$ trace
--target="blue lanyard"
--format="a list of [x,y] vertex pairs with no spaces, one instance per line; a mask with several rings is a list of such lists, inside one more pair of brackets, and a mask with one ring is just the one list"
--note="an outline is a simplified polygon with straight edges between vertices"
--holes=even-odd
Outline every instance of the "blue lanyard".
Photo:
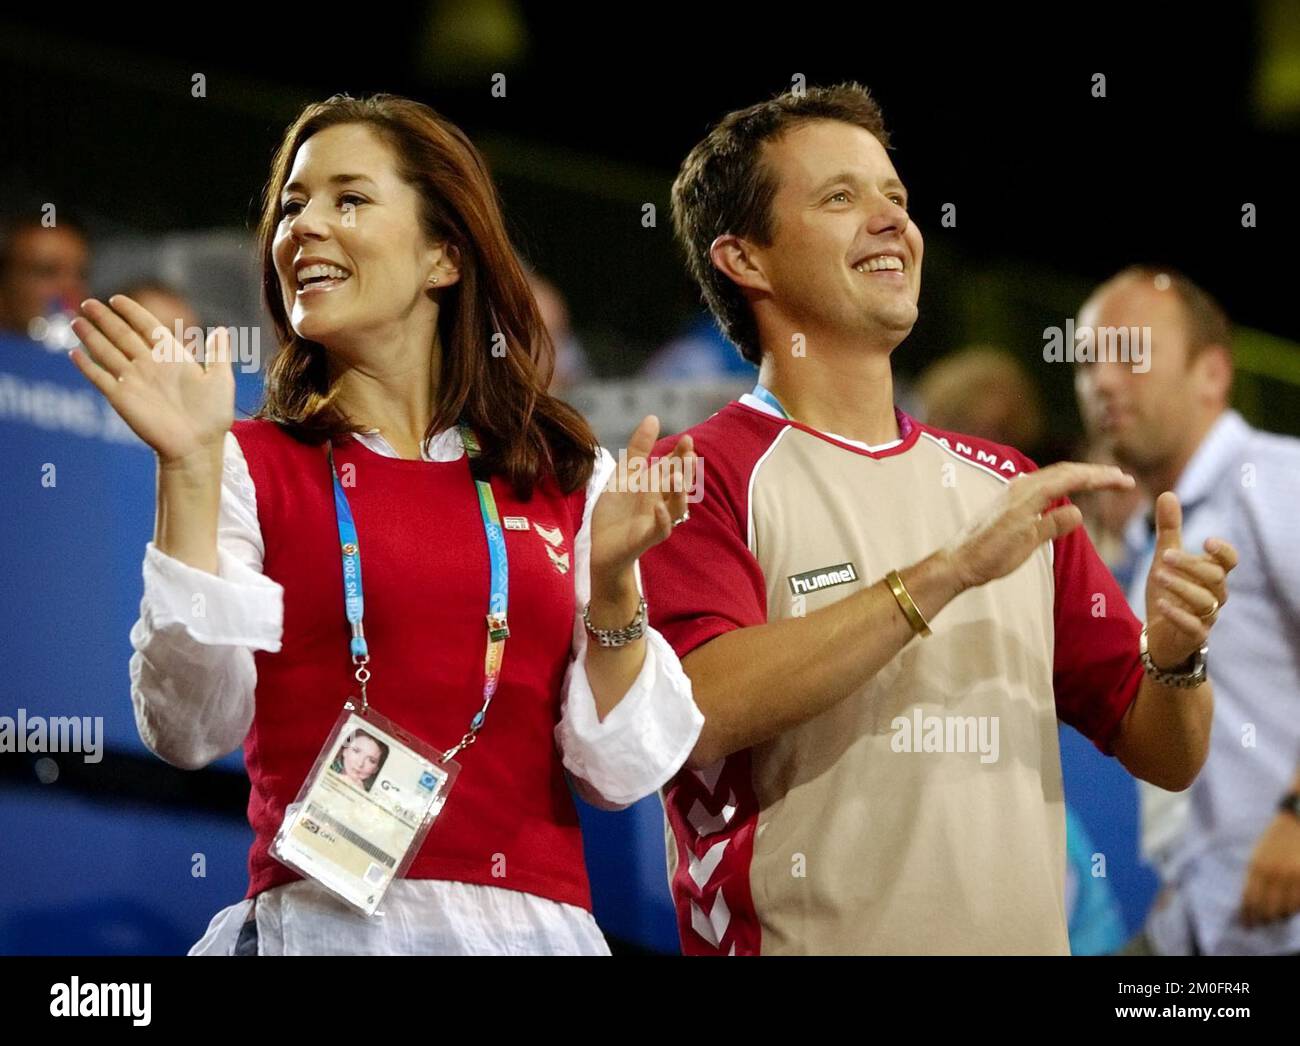
[[[446,762],[476,740],[499,682],[505,642],[509,634],[507,619],[508,593],[508,571],[507,550],[490,481],[475,478],[475,482],[488,548],[490,567],[490,593],[487,617],[487,647],[485,657],[484,701],[459,743],[442,756]],[[345,614],[351,627],[350,652],[354,664],[358,666],[355,676],[361,687],[363,716],[368,709],[366,685],[370,677],[368,645],[363,630],[364,598],[358,536],[353,516],[335,465],[332,443],[327,448],[333,482],[335,509],[342,556]],[[480,456],[481,450],[473,431],[463,423],[459,426],[461,439],[471,463]]]
[[789,418],[789,415],[782,405],[770,391],[760,383],[757,383],[752,391],[752,395],[777,411],[782,418]]

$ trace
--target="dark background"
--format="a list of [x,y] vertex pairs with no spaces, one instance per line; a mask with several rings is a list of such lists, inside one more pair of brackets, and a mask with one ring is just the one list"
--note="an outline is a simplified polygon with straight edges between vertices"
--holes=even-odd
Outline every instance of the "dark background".
[[[1134,4],[1114,12],[1090,4],[1046,17],[991,7],[958,17],[943,8],[799,5],[712,11],[705,5],[568,5],[493,2],[307,9],[171,6],[146,17],[88,14],[70,22],[33,14],[5,16],[0,110],[7,145],[0,178],[10,204],[26,197],[72,201],[105,232],[250,225],[277,138],[302,103],[339,91],[406,93],[430,103],[463,126],[490,156],[521,250],[564,290],[604,373],[626,373],[681,325],[696,300],[671,241],[667,190],[682,156],[720,114],[786,89],[797,72],[813,84],[856,78],[880,99],[928,248],[921,322],[898,361],[908,371],[975,333],[953,284],[977,284],[1008,268],[1037,279],[1049,293],[1061,283],[1096,281],[1136,259],[1176,264],[1218,294],[1237,322],[1293,336],[1291,247],[1297,227],[1293,193],[1298,137],[1296,85],[1279,105],[1266,84],[1296,76],[1300,53],[1294,3],[1242,4],[1204,15]],[[640,228],[642,203],[657,204],[658,228]],[[1242,203],[1257,205],[1258,228],[1241,228]],[[944,202],[957,204],[957,228],[938,225]],[[207,77],[207,98],[190,97],[190,76]],[[506,98],[490,97],[491,75],[506,74]],[[1105,73],[1107,98],[1091,97],[1093,74]]]

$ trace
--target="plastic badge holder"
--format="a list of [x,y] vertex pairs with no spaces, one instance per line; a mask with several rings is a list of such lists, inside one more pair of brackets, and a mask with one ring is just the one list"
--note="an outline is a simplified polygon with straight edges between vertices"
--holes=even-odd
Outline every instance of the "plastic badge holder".
[[374,914],[393,879],[403,876],[411,865],[461,769],[454,760],[443,762],[441,753],[371,708],[362,716],[353,701],[348,701],[268,850],[278,861],[319,883],[344,902],[368,916]]

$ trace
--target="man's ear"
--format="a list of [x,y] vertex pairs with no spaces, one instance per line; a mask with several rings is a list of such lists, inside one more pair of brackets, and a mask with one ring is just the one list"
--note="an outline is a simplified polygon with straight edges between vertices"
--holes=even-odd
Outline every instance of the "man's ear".
[[449,286],[458,282],[460,278],[460,252],[456,244],[446,242],[433,249],[433,262],[427,283],[431,287],[442,287]]
[[1216,406],[1228,403],[1233,379],[1233,365],[1230,351],[1224,346],[1215,344],[1203,347],[1197,357],[1198,383],[1204,396]]
[[742,289],[770,292],[771,288],[752,247],[747,241],[733,234],[725,234],[716,238],[710,246],[709,253],[713,265]]

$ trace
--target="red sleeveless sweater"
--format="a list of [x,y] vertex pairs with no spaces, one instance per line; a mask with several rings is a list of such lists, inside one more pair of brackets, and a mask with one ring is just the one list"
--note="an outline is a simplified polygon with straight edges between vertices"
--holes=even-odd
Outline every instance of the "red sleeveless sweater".
[[[477,742],[458,755],[463,770],[405,878],[449,880],[515,889],[590,909],[591,904],[577,816],[552,733],[560,714],[561,686],[570,655],[575,602],[572,572],[574,540],[582,520],[586,491],[564,495],[550,478],[538,484],[530,501],[520,502],[500,476],[491,482],[500,516],[526,516],[529,530],[504,530],[508,556],[510,629],[499,686]],[[365,599],[364,626],[371,657],[370,703],[380,712],[439,750],[457,743],[482,702],[490,562],[468,456],[447,463],[384,458],[348,436],[335,442],[334,454],[340,477],[355,484],[345,487],[358,531]],[[267,849],[349,696],[359,694],[349,653],[333,487],[325,446],[301,444],[269,420],[233,424],[256,489],[257,513],[265,547],[264,573],[285,589],[282,650],[256,653],[256,714],[243,748],[251,786],[248,814],[256,838],[249,854],[249,896],[302,877],[270,856]]]

